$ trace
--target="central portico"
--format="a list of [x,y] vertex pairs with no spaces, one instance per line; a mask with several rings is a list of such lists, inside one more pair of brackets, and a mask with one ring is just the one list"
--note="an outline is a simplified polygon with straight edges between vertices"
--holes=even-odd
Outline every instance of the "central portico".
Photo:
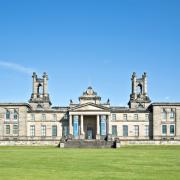
[[110,104],[108,99],[107,103],[101,104],[101,97],[97,96],[97,92],[96,94],[90,86],[85,93],[84,91],[83,95],[79,99],[80,103],[78,104],[74,104],[71,100],[69,115],[69,134],[73,136],[74,139],[86,139],[88,140],[105,138],[106,136],[110,134],[109,121],[110,123],[110,112],[109,108]]

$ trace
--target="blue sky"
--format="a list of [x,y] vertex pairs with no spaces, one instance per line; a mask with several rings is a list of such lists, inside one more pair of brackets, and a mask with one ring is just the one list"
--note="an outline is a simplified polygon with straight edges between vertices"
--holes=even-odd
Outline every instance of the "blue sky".
[[148,73],[148,83],[149,95],[152,101],[180,101],[180,13],[179,9],[180,5],[180,1],[170,0],[81,0],[33,0],[29,1],[19,0],[0,0],[0,82],[1,86],[0,97],[0,102],[27,102],[30,97],[32,89],[31,74],[35,70],[40,76],[45,70],[49,75],[49,92],[53,105],[68,105],[70,98],[78,102],[78,98],[89,85],[92,85],[105,102],[109,97],[112,105],[126,105],[129,99],[129,95],[131,91],[131,84],[130,79],[133,72],[137,72],[138,76],[142,75],[144,71]]

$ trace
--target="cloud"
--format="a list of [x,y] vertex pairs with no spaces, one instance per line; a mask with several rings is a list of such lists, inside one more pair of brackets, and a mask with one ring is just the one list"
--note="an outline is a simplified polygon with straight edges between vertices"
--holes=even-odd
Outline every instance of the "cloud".
[[31,68],[26,67],[19,64],[9,62],[1,61],[0,62],[0,67],[1,67],[13,70],[19,72],[30,75],[32,75],[32,74],[35,70]]

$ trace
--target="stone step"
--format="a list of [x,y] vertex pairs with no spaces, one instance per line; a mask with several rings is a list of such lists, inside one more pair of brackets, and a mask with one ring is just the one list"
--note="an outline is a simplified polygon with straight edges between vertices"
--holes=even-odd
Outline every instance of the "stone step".
[[68,141],[63,143],[65,149],[66,148],[112,148],[114,147],[114,143],[113,141],[95,140],[91,141],[87,140],[70,140]]

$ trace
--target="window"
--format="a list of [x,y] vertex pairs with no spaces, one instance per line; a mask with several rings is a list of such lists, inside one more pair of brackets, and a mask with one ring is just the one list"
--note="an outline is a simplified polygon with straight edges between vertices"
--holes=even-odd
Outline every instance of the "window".
[[116,114],[112,114],[112,120],[115,121],[116,121]]
[[30,136],[33,137],[35,136],[35,125],[31,125],[30,128]]
[[117,127],[118,126],[114,125],[112,127],[112,136],[117,136]]
[[146,114],[145,116],[145,120],[149,120],[149,114]]
[[57,127],[58,126],[54,125],[52,127],[52,136],[55,137],[57,136]]
[[167,125],[162,125],[162,135],[166,135],[167,133]]
[[46,115],[44,114],[42,114],[42,121],[46,121]]
[[64,119],[69,119],[69,115],[66,113],[64,117]]
[[123,125],[123,135],[124,137],[128,137],[128,126],[127,125]]
[[139,135],[139,127],[140,126],[136,125],[134,127],[135,136],[138,137]]
[[13,125],[13,133],[14,135],[18,135],[18,125]]
[[57,121],[57,115],[55,114],[53,114],[53,121]]
[[145,136],[148,137],[149,135],[149,125],[145,125]]
[[170,118],[173,122],[175,118],[175,114],[173,110],[171,110],[170,114]]
[[175,126],[174,125],[170,125],[170,135],[174,136],[175,134]]
[[47,126],[43,125],[41,127],[41,136],[44,137],[46,136],[46,127]]
[[163,108],[162,116],[162,120],[165,121],[167,120],[167,113]]
[[134,114],[134,120],[138,120],[138,114]]
[[123,114],[123,120],[127,121],[127,114]]
[[10,111],[8,109],[6,112],[6,120],[10,120]]
[[9,135],[10,133],[10,125],[6,125],[6,134]]
[[31,114],[31,121],[35,121],[35,114]]
[[18,118],[18,113],[15,109],[14,111],[14,120],[17,120]]

